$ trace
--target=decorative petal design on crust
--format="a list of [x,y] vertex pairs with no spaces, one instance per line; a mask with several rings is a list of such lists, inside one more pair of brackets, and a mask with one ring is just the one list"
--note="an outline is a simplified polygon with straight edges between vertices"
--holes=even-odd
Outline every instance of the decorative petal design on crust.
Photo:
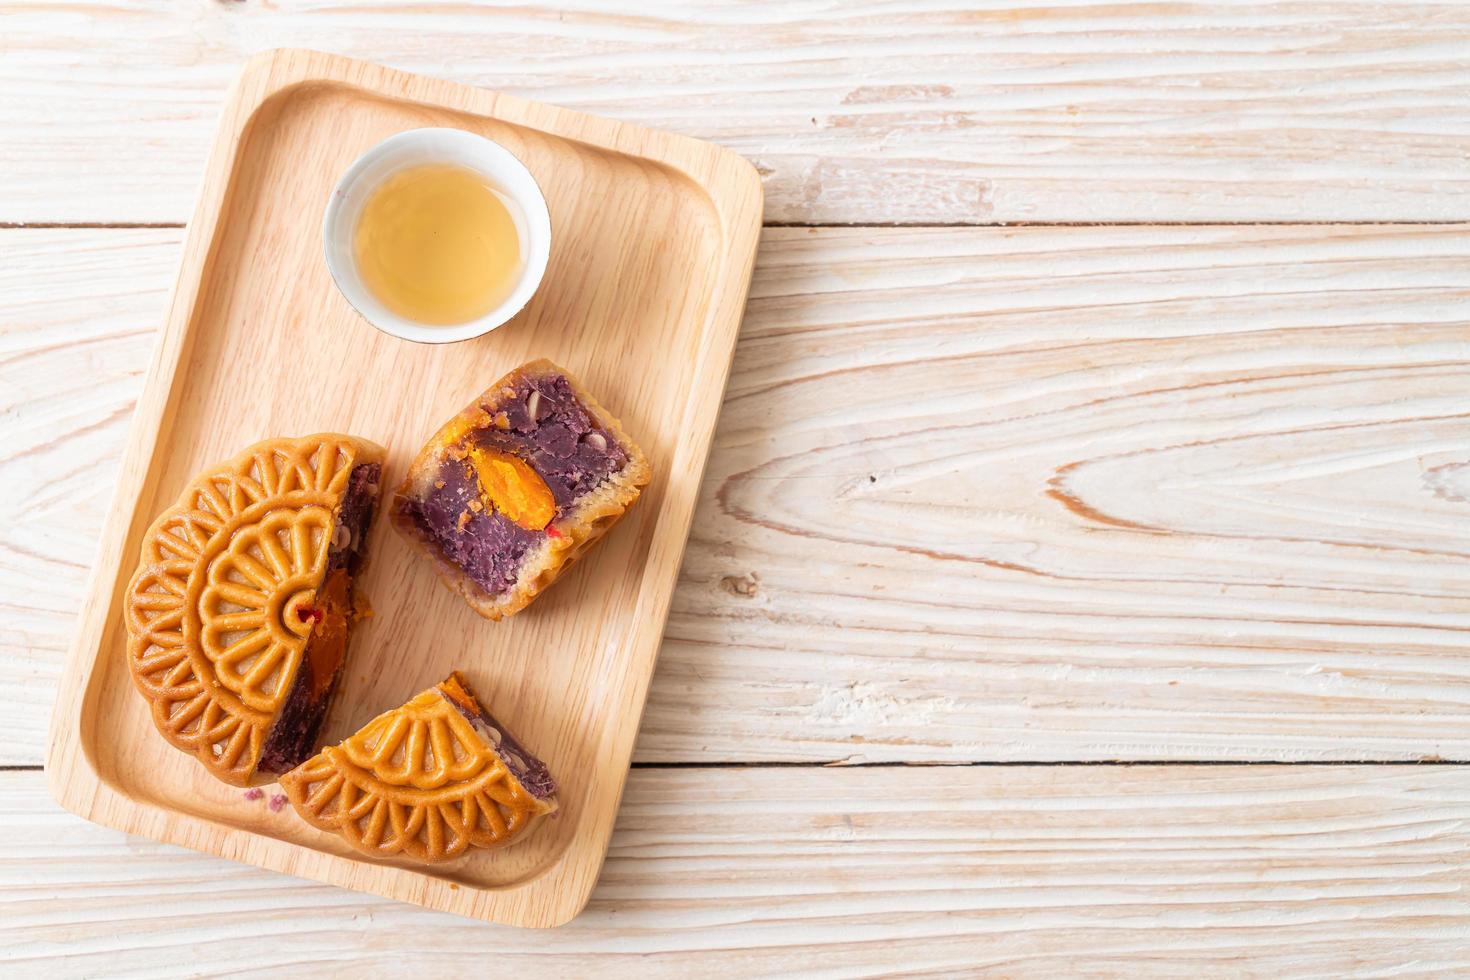
[[254,710],[273,713],[284,697],[310,634],[310,627],[289,612],[303,603],[310,603],[323,576],[333,525],[332,509],[311,505],[299,508],[281,508],[267,512],[255,523],[239,527],[222,550],[208,553],[206,583],[199,597],[200,650],[213,666],[217,681]]
[[128,587],[124,610],[128,664],[136,687],[148,701],[156,727],[173,745],[196,756],[219,779],[242,786],[251,782],[266,734],[300,664],[309,628],[295,614],[296,608],[312,599],[323,575],[336,509],[355,463],[381,460],[381,449],[351,436],[324,434],[295,439],[266,440],[199,475],[143,536],[139,565]]
[[529,793],[504,764],[495,748],[480,737],[466,717],[434,687],[396,709],[382,714],[339,745],[329,747],[280,779],[281,786],[299,814],[319,829],[338,834],[356,849],[381,858],[402,855],[427,863],[454,858],[470,847],[499,847],[513,841],[540,816],[556,810],[555,800],[538,798]]

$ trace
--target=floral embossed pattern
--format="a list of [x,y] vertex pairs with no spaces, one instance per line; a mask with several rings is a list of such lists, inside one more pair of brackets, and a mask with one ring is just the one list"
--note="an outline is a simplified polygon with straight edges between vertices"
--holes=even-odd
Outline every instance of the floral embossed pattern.
[[219,779],[244,786],[252,780],[269,729],[299,668],[312,628],[313,601],[322,581],[334,530],[334,514],[356,463],[382,459],[380,448],[345,435],[321,435],[262,442],[196,478],[173,507],[164,512],[145,534],[139,566],[129,586],[125,606],[129,666],[136,686],[148,701],[156,727],[175,746],[196,756]]
[[281,778],[281,786],[301,816],[322,830],[339,834],[357,850],[380,857],[404,856],[432,863],[455,857],[472,847],[498,847],[516,839],[541,816],[558,808],[553,797],[537,797],[526,788],[492,741],[440,689],[427,689],[402,706],[381,715],[337,746],[331,746]]

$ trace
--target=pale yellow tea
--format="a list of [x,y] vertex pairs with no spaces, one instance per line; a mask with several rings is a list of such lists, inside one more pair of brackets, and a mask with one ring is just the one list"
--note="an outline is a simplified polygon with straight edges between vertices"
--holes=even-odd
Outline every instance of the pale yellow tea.
[[395,172],[372,191],[357,222],[354,235],[354,255],[362,282],[375,297],[396,314],[424,325],[455,325],[483,316],[507,298],[520,278],[524,261],[518,232],[511,205],[475,171],[451,164],[428,164]]

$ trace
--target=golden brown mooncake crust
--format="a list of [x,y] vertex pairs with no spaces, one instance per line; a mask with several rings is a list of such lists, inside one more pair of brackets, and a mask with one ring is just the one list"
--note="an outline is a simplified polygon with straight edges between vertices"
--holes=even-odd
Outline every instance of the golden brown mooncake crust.
[[503,761],[496,746],[485,740],[451,698],[463,699],[464,688],[457,673],[441,684],[423,691],[402,706],[383,713],[340,744],[326,748],[282,777],[279,783],[298,814],[318,829],[339,835],[356,850],[377,857],[407,857],[427,864],[456,858],[472,847],[501,847],[519,838],[542,816],[557,810],[556,797],[538,798],[529,792]]
[[[437,431],[417,454],[389,506],[391,524],[415,550],[432,562],[442,582],[485,618],[496,621],[520,611],[547,589],[619,521],[651,479],[652,470],[644,454],[618,421],[570,372],[547,359],[537,359],[518,367],[495,382]],[[528,550],[513,585],[503,593],[490,594],[440,553],[439,547],[415,526],[399,506],[404,499],[425,494],[447,452],[472,430],[489,426],[493,408],[525,379],[556,375],[564,377],[580,402],[603,429],[611,433],[628,454],[628,463],[596,489],[581,498],[571,512],[549,525],[558,533]]]
[[128,665],[136,688],[148,702],[155,726],[172,745],[195,756],[217,778],[235,785],[250,785],[267,735],[301,662],[311,627],[295,613],[320,586],[334,527],[334,514],[355,465],[383,461],[382,447],[348,435],[326,433],[299,438],[267,439],[202,472],[146,532],[124,603]]

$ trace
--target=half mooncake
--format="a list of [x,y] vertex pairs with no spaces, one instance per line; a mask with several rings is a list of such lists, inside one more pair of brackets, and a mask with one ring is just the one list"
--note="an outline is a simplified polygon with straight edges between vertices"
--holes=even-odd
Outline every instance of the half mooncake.
[[134,683],[149,703],[155,725],[171,744],[196,756],[215,776],[231,784],[248,785],[288,771],[311,755],[344,664],[349,628],[365,605],[354,589],[381,480],[382,448],[345,434],[320,434],[303,438],[267,440],[204,472],[148,530],[126,598],[127,656]]
[[402,706],[382,714],[338,745],[327,747],[279,781],[296,811],[315,827],[341,836],[358,851],[381,857],[404,856],[427,863],[458,857],[470,847],[500,847],[517,839],[542,816],[556,811],[555,784],[545,764],[527,752],[479,703],[457,671],[440,684],[421,693]]
[[434,563],[443,581],[483,616],[494,621],[523,609],[622,516],[651,478],[648,462],[620,425],[567,371],[543,359],[527,364],[505,376],[440,429],[418,455],[393,498],[390,514],[394,527]]

